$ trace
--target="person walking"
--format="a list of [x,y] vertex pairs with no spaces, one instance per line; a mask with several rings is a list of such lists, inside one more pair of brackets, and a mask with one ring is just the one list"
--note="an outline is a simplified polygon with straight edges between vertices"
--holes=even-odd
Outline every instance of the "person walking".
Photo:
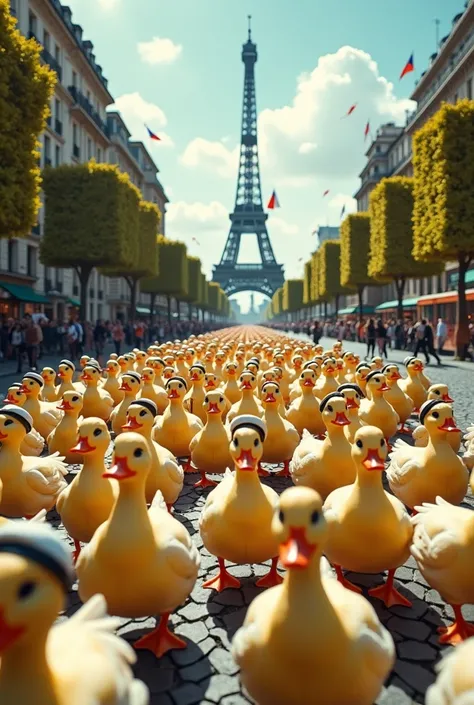
[[17,361],[17,374],[22,373],[22,366],[23,356],[25,348],[24,332],[20,323],[16,322],[13,327],[11,331],[10,341],[14,352],[15,357]]
[[428,322],[425,325],[425,334],[424,332],[425,340],[425,344],[428,355],[431,354],[435,357],[438,365],[441,365],[441,360],[438,354],[435,349],[434,344],[434,336],[433,329]]
[[119,319],[117,319],[112,329],[112,338],[115,349],[115,353],[119,356],[121,351],[121,346],[123,342],[125,335],[123,327]]
[[429,365],[430,359],[427,348],[427,343],[425,335],[426,323],[427,323],[425,319],[423,319],[415,325],[414,330],[415,341],[416,341],[414,352],[414,356],[417,357],[420,351],[425,355],[426,364]]
[[35,371],[36,369],[39,347],[43,339],[40,326],[30,317],[25,332],[25,340],[26,350],[28,357],[29,365],[31,370]]
[[376,339],[379,355],[387,359],[387,330],[382,320],[380,318],[377,322],[376,333]]
[[366,359],[369,359],[374,356],[375,352],[376,334],[376,329],[373,318],[368,320],[368,321],[365,327],[365,338],[367,345],[367,352]]
[[93,337],[95,353],[96,358],[101,366],[103,364],[103,356],[106,340],[107,334],[107,330],[102,320],[97,320],[93,333]]
[[443,348],[447,338],[447,326],[443,319],[439,318],[437,323],[436,332],[436,337],[438,352],[441,356]]

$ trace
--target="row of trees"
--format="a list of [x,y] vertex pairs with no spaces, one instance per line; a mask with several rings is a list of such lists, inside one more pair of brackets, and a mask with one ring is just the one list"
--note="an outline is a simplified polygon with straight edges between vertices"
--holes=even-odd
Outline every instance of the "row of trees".
[[139,289],[150,294],[150,311],[152,316],[157,295],[165,295],[168,300],[168,315],[171,319],[171,300],[176,298],[179,315],[180,302],[185,302],[194,310],[225,318],[231,314],[228,298],[218,284],[207,281],[198,258],[189,256],[183,243],[170,241],[159,234],[161,215],[156,205],[143,200],[140,192],[116,166],[91,162],[86,164],[47,167],[42,175],[38,164],[38,136],[45,128],[57,75],[40,61],[40,45],[20,34],[10,13],[8,0],[0,0],[0,76],[3,89],[0,93],[0,113],[2,117],[0,148],[2,175],[0,187],[0,237],[6,238],[27,236],[36,222],[40,205],[40,188],[44,190],[45,212],[44,236],[40,246],[40,257],[44,265],[76,269],[80,283],[81,317],[86,319],[89,278],[94,267],[108,277],[124,277],[130,289],[131,317],[135,316]]
[[394,282],[397,291],[398,317],[403,319],[403,300],[406,279],[441,274],[446,262],[456,262],[459,268],[456,349],[458,357],[464,358],[469,340],[465,275],[474,256],[474,195],[471,188],[474,178],[474,101],[463,100],[454,105],[446,104],[413,136],[413,177],[395,177],[382,179],[371,192],[368,212],[348,215],[341,225],[340,240],[324,242],[305,265],[303,279],[286,281],[283,288],[275,293],[267,311],[267,317],[271,318],[319,303],[335,300],[337,313],[339,296],[357,291],[361,319],[363,310],[363,294],[365,287]]

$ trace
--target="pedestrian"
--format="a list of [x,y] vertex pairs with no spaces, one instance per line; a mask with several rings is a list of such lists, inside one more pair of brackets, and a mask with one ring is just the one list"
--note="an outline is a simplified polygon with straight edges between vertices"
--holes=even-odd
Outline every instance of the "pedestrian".
[[23,356],[25,349],[24,332],[20,323],[16,322],[13,327],[11,331],[10,341],[13,349],[15,358],[17,361],[17,374],[22,372],[22,364]]
[[387,358],[387,330],[382,320],[380,318],[377,322],[376,333],[376,340],[379,353],[380,356]]
[[425,336],[426,322],[425,318],[420,321],[414,327],[414,337],[416,342],[415,346],[414,355],[416,358],[421,350],[425,356],[426,364],[428,365],[430,361],[429,355],[427,349],[427,342]]
[[67,340],[69,348],[69,358],[73,363],[77,358],[78,354],[79,334],[79,330],[77,324],[71,319],[68,326],[67,333]]
[[376,331],[374,321],[371,317],[367,323],[365,327],[365,338],[367,345],[367,352],[366,359],[369,359],[375,355]]
[[438,365],[441,365],[441,360],[438,354],[435,349],[434,344],[434,338],[433,329],[428,322],[425,325],[425,330],[424,334],[425,338],[425,344],[428,355],[431,354],[434,356],[437,361]]
[[437,323],[436,332],[436,336],[438,352],[441,356],[443,348],[447,338],[447,326],[443,319],[439,318]]
[[116,354],[119,356],[121,351],[121,346],[123,342],[125,336],[123,327],[119,319],[117,319],[112,329],[112,338],[114,345]]
[[313,342],[315,345],[319,345],[319,341],[322,336],[322,331],[318,321],[316,320],[315,319],[312,329],[312,334]]
[[39,347],[43,340],[42,333],[40,326],[30,317],[25,332],[25,344],[30,368],[33,372],[36,370]]
[[103,365],[103,356],[105,345],[106,340],[107,332],[106,328],[102,320],[97,320],[93,333],[93,337],[95,353],[95,356],[100,365]]
[[135,342],[135,347],[142,351],[144,341],[145,327],[142,321],[138,321],[134,326]]

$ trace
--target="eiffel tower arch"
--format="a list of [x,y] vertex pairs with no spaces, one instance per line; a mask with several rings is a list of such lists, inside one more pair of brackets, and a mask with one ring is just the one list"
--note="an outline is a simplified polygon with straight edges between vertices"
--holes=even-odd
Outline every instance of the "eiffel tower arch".
[[[252,291],[261,293],[270,297],[284,282],[284,267],[276,262],[266,224],[268,216],[264,211],[262,202],[257,135],[257,116],[255,78],[255,66],[258,57],[256,44],[252,40],[249,16],[248,41],[243,45],[242,58],[244,65],[244,84],[240,156],[238,178],[234,210],[230,215],[231,226],[220,262],[213,270],[213,280],[219,283],[228,296],[244,291]],[[243,235],[256,235],[261,262],[248,264],[237,264]]]

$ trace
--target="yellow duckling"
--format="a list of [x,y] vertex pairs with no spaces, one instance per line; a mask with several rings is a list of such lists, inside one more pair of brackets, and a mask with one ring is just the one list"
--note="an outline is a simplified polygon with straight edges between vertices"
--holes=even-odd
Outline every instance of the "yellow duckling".
[[[33,522],[11,522],[0,529],[0,599],[2,606],[0,625],[2,637],[0,644],[0,702],[5,703],[35,703],[61,705],[82,705],[86,703],[97,705],[148,705],[149,697],[147,688],[141,681],[135,680],[130,665],[136,662],[136,656],[127,642],[113,634],[120,622],[107,616],[107,606],[103,597],[97,594],[70,619],[58,625],[53,625],[59,614],[65,607],[66,597],[72,586],[74,578],[70,555],[66,547],[49,526]],[[25,673],[34,674],[34,678],[26,678]]]
[[195,584],[200,562],[199,554],[185,527],[168,512],[160,491],[156,495],[149,510],[145,499],[145,485],[150,466],[150,456],[146,439],[135,433],[125,433],[117,437],[112,465],[104,477],[119,481],[119,495],[110,517],[98,528],[91,541],[82,551],[77,564],[80,597],[83,601],[97,593],[104,595],[111,614],[123,617],[136,618],[159,614],[162,618],[156,629],[134,643],[135,648],[151,650],[158,658],[171,649],[185,648],[186,643],[168,630],[168,622],[171,612],[186,600]]
[[[300,377],[296,378],[290,386],[290,404],[302,395],[302,388],[300,384]],[[312,369],[315,375],[315,387],[319,379],[321,373],[320,368],[320,363],[315,360],[310,360],[303,365],[303,371],[307,369]],[[313,392],[314,394],[314,387]]]
[[184,398],[183,403],[185,409],[199,418],[204,425],[207,417],[203,406],[206,393],[204,389],[205,375],[205,367],[200,363],[195,363],[190,368],[190,375],[191,389],[188,390]]
[[163,387],[155,384],[155,372],[153,368],[147,366],[142,369],[141,379],[142,381],[142,386],[138,394],[138,398],[143,399],[151,399],[156,405],[157,409],[157,413],[162,414],[169,404],[168,397]]
[[456,619],[451,626],[438,630],[441,634],[440,643],[453,645],[474,635],[474,625],[467,622],[462,613],[462,604],[474,603],[474,575],[472,569],[474,554],[474,514],[472,510],[454,506],[445,501],[440,497],[436,497],[436,504],[425,503],[421,506],[416,506],[417,515],[411,518],[415,528],[411,552],[418,564],[420,572],[431,587],[438,591],[453,610]]
[[183,487],[184,477],[183,469],[177,462],[173,454],[167,449],[152,439],[153,426],[157,413],[157,405],[150,399],[137,399],[130,404],[127,411],[127,423],[122,427],[122,431],[132,431],[139,434],[147,440],[151,463],[145,486],[145,495],[147,504],[151,504],[158,490],[161,491],[169,512],[177,499]]
[[460,504],[464,499],[467,489],[469,476],[468,471],[462,460],[455,453],[447,440],[447,434],[458,431],[452,415],[452,408],[449,404],[439,401],[427,401],[420,410],[420,421],[426,427],[429,437],[428,445],[424,448],[413,447],[400,440],[396,441],[393,451],[390,455],[390,464],[387,470],[387,475],[392,492],[406,505],[411,508],[426,502],[434,502],[438,495],[454,504]]
[[351,446],[344,432],[344,426],[351,424],[346,415],[346,400],[340,392],[333,392],[325,397],[319,406],[327,432],[326,438],[322,441],[316,439],[305,431],[299,445],[294,452],[290,467],[290,473],[294,484],[314,488],[324,499],[336,488],[354,483],[356,474],[351,455]]
[[342,394],[346,401],[346,414],[350,423],[344,427],[344,432],[351,445],[354,441],[355,434],[362,425],[359,415],[360,404],[364,397],[361,389],[355,384],[347,383],[342,385],[338,388],[338,392]]
[[[219,574],[202,584],[204,588],[214,588],[219,592],[227,588],[240,588],[240,581],[228,573],[225,567],[225,560],[240,564],[257,563],[272,559],[272,565],[268,574],[257,581],[256,585],[260,587],[269,587],[282,581],[277,571],[278,553],[278,544],[271,532],[271,523],[278,496],[274,490],[260,482],[257,470],[261,458],[266,435],[266,425],[262,419],[247,414],[234,418],[230,425],[230,452],[235,468],[234,474],[228,471],[221,482],[209,493],[200,518],[200,531],[204,546],[210,553],[218,558]],[[244,537],[253,537],[250,541]]]
[[191,440],[203,427],[201,420],[195,415],[186,411],[183,406],[183,399],[187,390],[187,384],[183,378],[175,376],[167,380],[166,389],[170,403],[164,414],[156,419],[153,434],[154,440],[172,452],[176,458],[189,458],[190,453],[189,448]]
[[428,391],[429,389],[433,384],[424,371],[425,367],[423,363],[420,360],[421,368],[421,369],[419,373],[419,378],[421,382],[425,389],[426,390]]
[[168,380],[175,376],[176,376],[176,371],[174,367],[170,366],[166,366],[163,370],[163,379],[165,387],[166,389],[166,384]]
[[243,370],[239,378],[239,385],[242,392],[242,399],[231,407],[227,415],[227,423],[229,424],[236,416],[243,415],[252,415],[262,418],[264,413],[263,408],[256,396],[257,378],[252,372]]
[[175,359],[175,365],[178,376],[182,376],[188,383],[189,381],[190,373],[190,369],[186,362],[185,353],[182,349],[176,352]]
[[[280,474],[284,476],[289,476],[289,465],[294,452],[298,445],[300,440],[299,434],[293,424],[282,417],[279,411],[279,407],[281,398],[281,392],[278,384],[274,382],[268,382],[263,385],[262,389],[263,395],[262,402],[267,431],[263,449],[262,462],[274,464],[275,463],[283,463],[284,467]],[[262,474],[262,469],[260,465],[260,471]]]
[[421,380],[420,375],[423,369],[422,361],[415,357],[407,357],[404,361],[408,376],[400,381],[399,385],[403,392],[411,398],[414,404],[414,412],[418,413],[422,405],[427,400],[427,391]]
[[362,362],[357,365],[355,375],[355,383],[359,386],[363,393],[365,397],[368,397],[366,387],[366,381],[368,374],[372,371],[370,365],[366,362]]
[[22,517],[31,518],[43,509],[48,511],[54,507],[58,496],[67,487],[64,478],[67,473],[67,468],[58,455],[42,457],[25,457],[20,454],[20,448],[26,434],[31,431],[33,423],[31,415],[22,407],[7,405],[0,412],[0,480],[3,486],[0,504],[0,513],[8,517]]
[[389,387],[386,382],[385,377],[380,371],[374,370],[367,376],[366,383],[366,388],[370,393],[370,398],[362,400],[359,411],[359,416],[362,423],[366,425],[376,426],[382,431],[388,444],[390,438],[396,434],[399,422],[399,418],[394,409],[384,397],[385,392],[389,391]]
[[346,351],[343,355],[342,359],[344,364],[343,379],[344,381],[341,383],[356,383],[356,369],[360,361],[359,356],[354,353],[350,351]]
[[207,414],[206,425],[192,438],[189,448],[192,465],[201,473],[201,478],[194,487],[203,487],[216,486],[215,482],[206,477],[206,473],[223,474],[232,464],[232,459],[229,452],[229,444],[230,440],[229,433],[222,421],[222,417],[225,407],[225,399],[221,391],[208,392],[204,401],[204,408]]
[[301,390],[301,395],[292,402],[286,414],[286,420],[295,427],[301,437],[305,428],[313,435],[320,436],[325,433],[325,428],[319,408],[319,403],[313,393],[313,390],[317,380],[317,376],[313,369],[307,368],[300,374],[299,383]]
[[90,417],[80,421],[77,444],[70,448],[70,452],[82,458],[83,465],[79,473],[75,475],[73,480],[57,499],[57,510],[69,535],[75,542],[74,562],[78,558],[81,551],[81,542],[88,543],[99,526],[108,519],[112,510],[117,493],[117,487],[113,485],[111,481],[104,481],[103,476],[106,471],[105,460],[105,455],[110,444],[110,435],[105,422],[99,418]]
[[161,387],[164,389],[165,383],[163,379],[163,373],[165,366],[164,361],[160,357],[156,356],[150,356],[146,361],[146,366],[152,368],[155,373],[154,384]]
[[224,371],[224,366],[226,362],[226,356],[223,351],[219,350],[215,355],[214,362],[214,372],[222,384],[225,380]]
[[92,358],[86,354],[84,354],[80,357],[79,362],[79,363],[81,370],[83,370]]
[[339,385],[343,384],[346,381],[344,371],[345,373],[345,368],[343,359],[338,357],[335,361],[336,373],[335,377],[338,384]]
[[[245,366],[245,352],[241,350],[237,350],[235,354],[235,362],[237,366],[237,374],[240,378],[240,376],[244,370]],[[270,361],[271,359],[271,352],[270,354]],[[267,366],[268,368],[268,364],[267,362]]]
[[[352,456],[356,470],[356,479],[352,485],[338,488],[329,495],[324,504],[324,510],[329,529],[329,536],[325,553],[334,566],[339,580],[344,586],[357,592],[363,592],[344,577],[342,568],[359,573],[380,573],[388,568],[388,577],[386,583],[369,591],[369,595],[379,598],[389,607],[395,605],[411,606],[411,602],[398,592],[393,585],[395,570],[409,558],[413,528],[404,506],[398,499],[383,489],[382,476],[387,455],[387,444],[381,430],[373,426],[364,426],[357,431],[352,449]],[[368,541],[375,529],[377,541]]]
[[102,388],[106,392],[112,397],[114,405],[115,407],[123,400],[124,392],[120,388],[120,383],[118,379],[120,372],[120,367],[116,360],[112,359],[109,359],[105,368],[106,378]]
[[84,368],[81,377],[86,386],[83,398],[82,414],[84,418],[93,417],[98,417],[106,421],[110,418],[114,405],[113,397],[99,385],[101,378],[100,370],[94,365],[87,364]]
[[223,371],[224,379],[224,384],[223,389],[225,397],[226,397],[231,405],[238,403],[242,397],[242,391],[237,382],[237,365],[233,362],[227,362],[224,367]]
[[273,364],[275,368],[280,368],[281,372],[281,376],[279,382],[280,391],[283,402],[284,405],[289,404],[290,386],[290,378],[289,371],[285,363],[285,358],[284,354],[280,353],[275,353],[273,357]]
[[443,657],[442,661],[436,664],[435,669],[438,673],[437,681],[429,687],[426,693],[425,705],[471,705],[474,701],[474,673],[472,667],[474,656],[474,639],[472,638]]
[[327,539],[328,529],[322,510],[321,498],[312,489],[301,487],[284,490],[272,522],[273,533],[279,544],[279,557],[286,570],[283,584],[257,596],[248,609],[243,626],[237,631],[232,644],[232,654],[241,671],[241,679],[251,696],[261,705],[373,705],[395,661],[395,646],[389,633],[381,624],[374,609],[364,597],[346,590],[331,577],[321,558]]
[[382,357],[378,356],[375,356],[371,358],[370,364],[372,371],[380,371],[382,370],[384,366],[384,362]]
[[141,379],[139,374],[133,371],[130,371],[123,374],[121,378],[121,384],[120,388],[124,393],[124,398],[116,408],[111,412],[110,419],[111,427],[114,433],[118,435],[122,432],[122,428],[125,424],[127,420],[127,412],[130,405],[136,398],[141,388]]
[[393,408],[398,415],[401,426],[399,432],[411,435],[411,431],[406,427],[406,423],[413,412],[414,406],[413,400],[406,394],[402,390],[398,381],[403,379],[399,372],[398,366],[392,362],[384,366],[382,370],[388,389],[384,394],[384,398]]
[[133,365],[133,369],[141,375],[146,365],[146,361],[148,356],[146,352],[141,350],[135,350],[135,360]]
[[82,394],[85,390],[85,386],[80,382],[75,383],[72,381],[76,369],[74,363],[66,359],[65,359],[60,362],[58,369],[57,376],[60,381],[60,383],[56,389],[57,399],[60,399],[66,391],[80,391]]
[[[20,454],[27,456],[33,456],[37,457],[41,455],[45,446],[45,442],[42,436],[33,428],[26,435],[20,446]],[[26,396],[24,392],[22,383],[18,382],[12,384],[9,388],[3,404],[13,404],[22,407],[26,400]]]
[[[427,398],[428,401],[435,400],[440,400],[446,403],[452,404],[454,400],[449,396],[447,384],[435,384],[428,389]],[[426,428],[421,424],[413,430],[413,437],[415,442],[415,446],[420,447],[426,447],[428,444],[428,434]],[[455,452],[458,453],[461,447],[462,435],[461,429],[460,431],[448,434],[447,439],[449,443]]]
[[337,391],[338,382],[336,378],[337,371],[335,358],[326,358],[321,365],[321,376],[317,384],[314,389],[314,393],[317,398],[322,399],[326,397],[329,394]]
[[[463,445],[464,449],[462,457],[463,461],[467,468],[471,471],[474,467],[474,426],[470,426],[466,429],[466,433],[463,437]],[[474,495],[474,474],[471,473],[470,484],[471,491]]]
[[67,391],[63,396],[57,408],[64,412],[63,417],[56,428],[52,431],[47,440],[48,448],[50,453],[58,452],[62,456],[64,456],[65,462],[70,464],[83,462],[82,456],[71,452],[71,448],[75,445],[77,439],[78,429],[78,419],[82,408],[83,398],[79,392],[73,391]]
[[56,377],[56,372],[53,368],[49,367],[44,367],[41,372],[41,376],[43,380],[44,384],[41,390],[40,397],[40,401],[53,402],[58,399],[55,383]]
[[21,389],[27,397],[22,407],[32,416],[34,429],[46,440],[51,432],[58,425],[64,413],[57,409],[57,405],[53,402],[45,402],[39,400],[39,396],[44,383],[42,377],[38,374],[34,372],[28,372],[23,376]]
[[305,360],[301,354],[296,354],[292,356],[291,364],[289,374],[289,378],[290,386],[296,380],[298,380],[302,371]]

